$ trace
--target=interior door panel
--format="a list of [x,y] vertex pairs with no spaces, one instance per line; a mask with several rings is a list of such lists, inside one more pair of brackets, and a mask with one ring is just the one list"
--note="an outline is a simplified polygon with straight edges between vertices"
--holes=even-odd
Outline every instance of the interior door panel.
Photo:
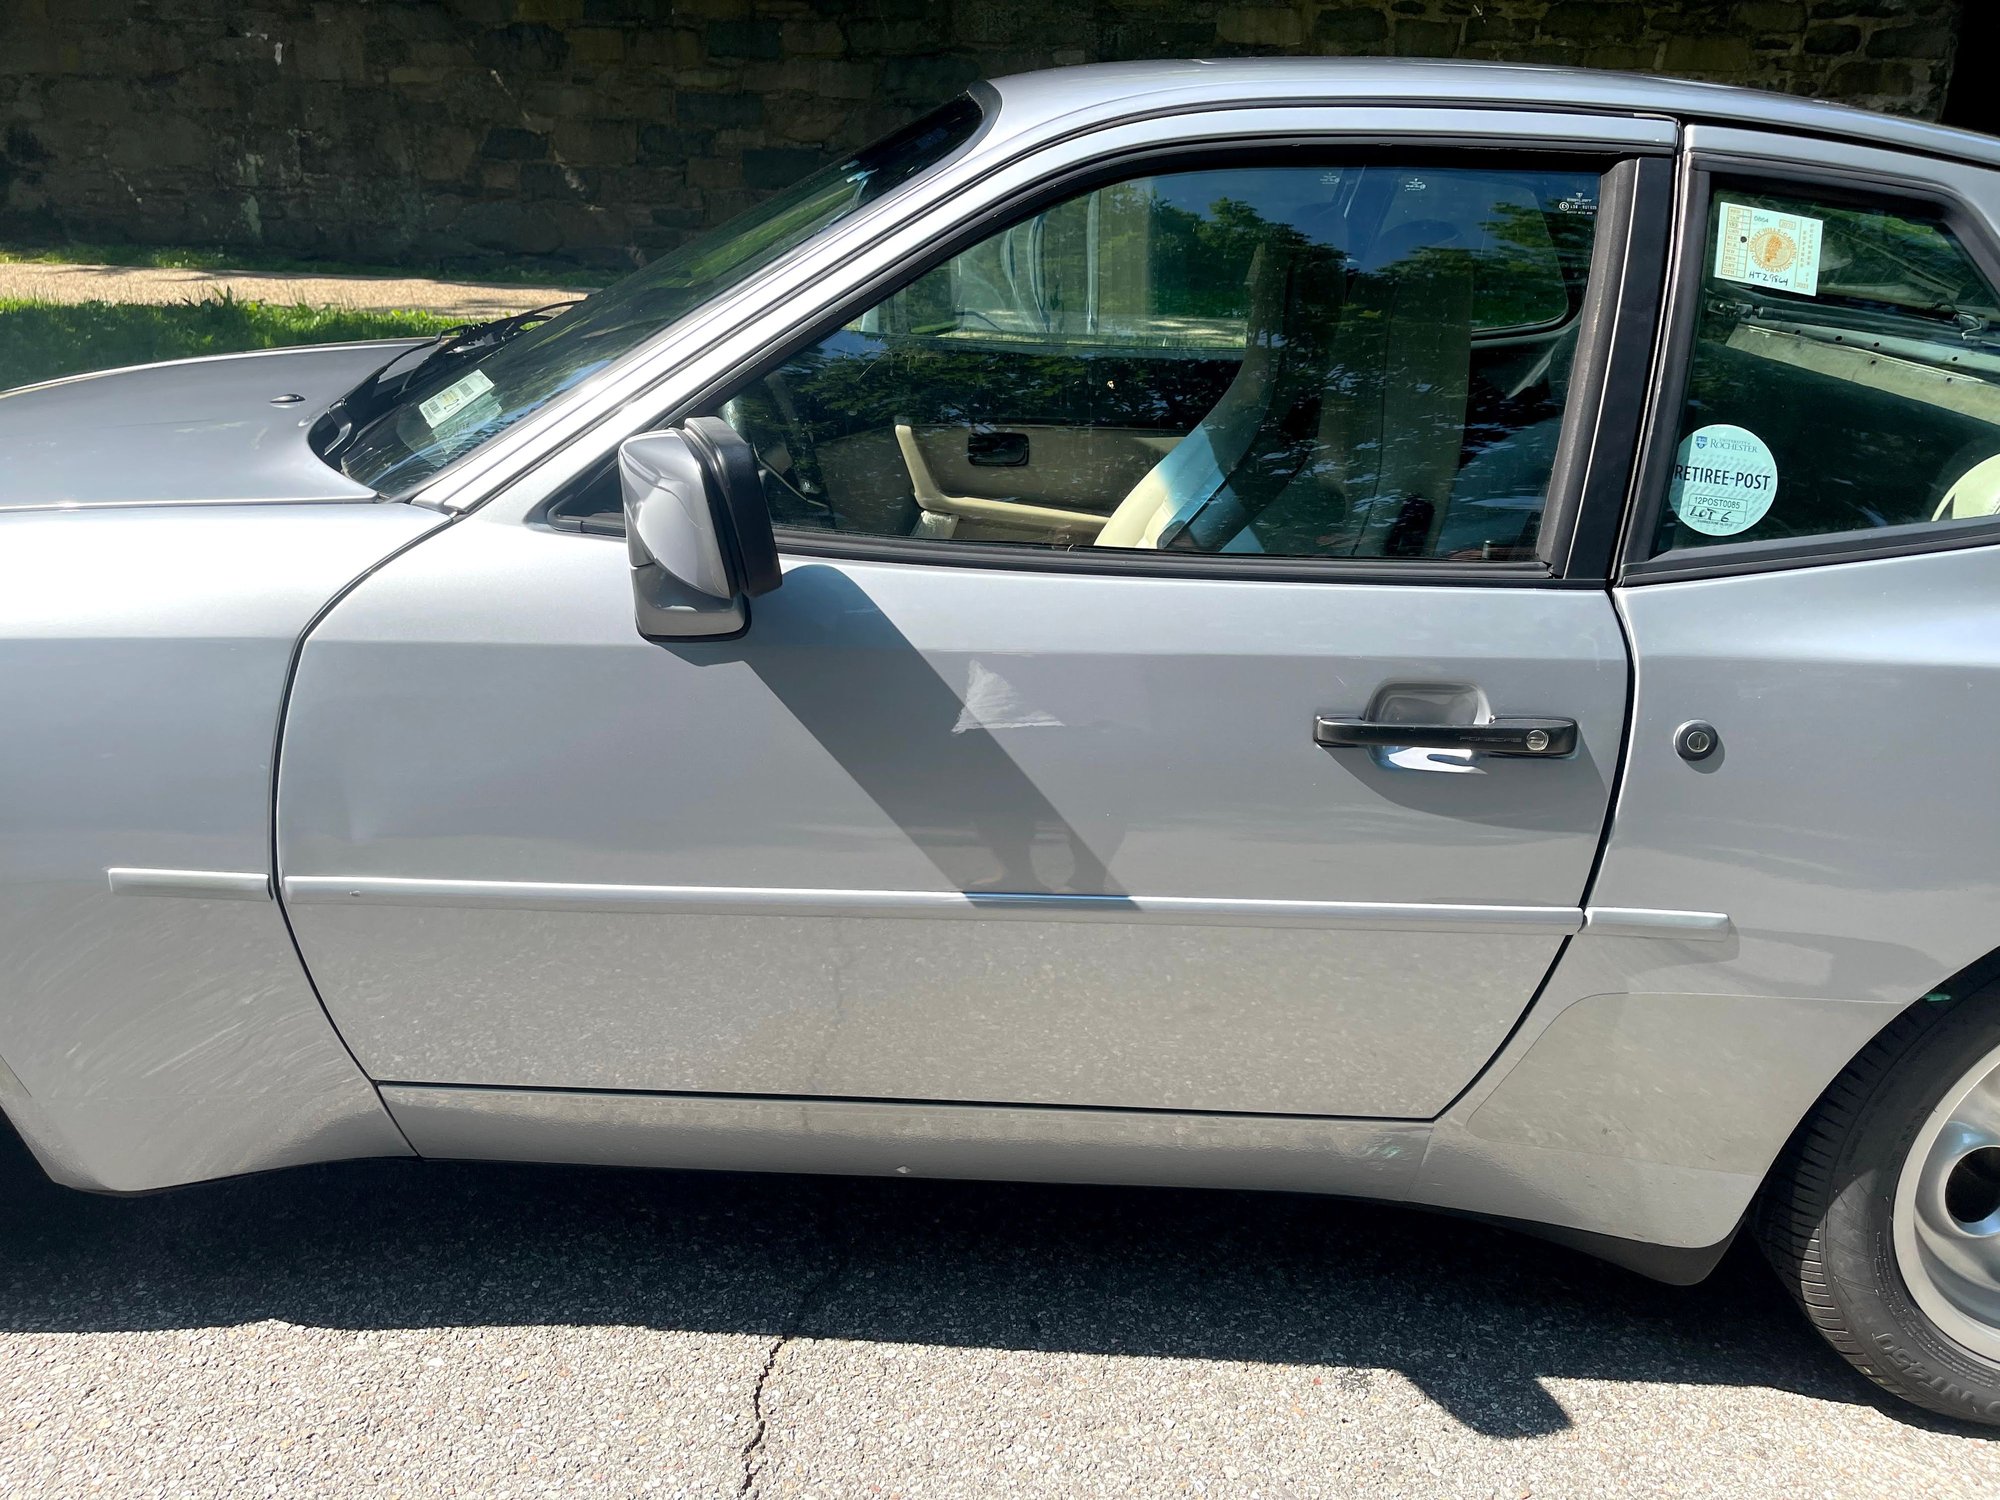
[[1057,546],[1089,545],[1095,542],[1117,505],[1179,440],[1172,435],[1108,429],[1015,426],[1007,428],[950,426],[921,428],[898,422],[895,432],[921,515],[916,534],[960,540],[1031,541]]
[[985,430],[961,423],[915,425],[910,429],[927,468],[940,489],[946,493],[1108,515],[1175,445],[1180,434],[1140,428],[1087,427],[1015,422],[1001,430],[1025,439],[1026,462],[1007,466],[979,464],[972,455],[972,439]]

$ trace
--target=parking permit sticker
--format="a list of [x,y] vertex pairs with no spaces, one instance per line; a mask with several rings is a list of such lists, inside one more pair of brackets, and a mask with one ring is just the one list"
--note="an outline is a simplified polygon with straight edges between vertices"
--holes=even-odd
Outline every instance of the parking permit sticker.
[[1801,215],[1781,213],[1748,205],[1720,202],[1721,224],[1713,274],[1720,279],[1810,296],[1816,295],[1823,236],[1823,221]]
[[418,409],[425,422],[435,431],[474,400],[493,389],[493,381],[482,371],[476,369],[418,405]]
[[1709,536],[1734,536],[1756,525],[1770,509],[1777,491],[1777,470],[1771,451],[1761,438],[1743,427],[1727,424],[1704,426],[1684,439],[1677,450],[1668,500],[1676,516],[1693,530]]

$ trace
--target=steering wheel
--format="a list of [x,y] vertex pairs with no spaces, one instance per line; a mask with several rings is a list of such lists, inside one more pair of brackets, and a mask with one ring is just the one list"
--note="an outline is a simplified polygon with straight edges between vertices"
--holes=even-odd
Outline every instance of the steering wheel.
[[[838,528],[838,517],[830,501],[810,430],[782,371],[773,371],[760,381],[761,391],[746,392],[725,405],[723,415],[758,451],[759,463],[770,483],[780,488],[795,502],[795,508],[821,519],[830,528]],[[782,447],[783,464],[772,464],[773,450]]]

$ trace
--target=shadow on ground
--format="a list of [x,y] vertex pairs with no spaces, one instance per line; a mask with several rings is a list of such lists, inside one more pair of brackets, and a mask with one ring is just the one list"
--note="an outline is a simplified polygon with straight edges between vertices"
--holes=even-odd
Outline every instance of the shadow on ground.
[[131,1199],[94,1198],[49,1185],[13,1137],[0,1132],[0,1332],[180,1329],[270,1320],[343,1329],[616,1324],[715,1332],[1347,1367],[1339,1379],[1365,1382],[1375,1370],[1399,1371],[1468,1427],[1503,1438],[1554,1434],[1570,1424],[1544,1377],[1761,1386],[1842,1402],[1872,1402],[1871,1389],[1817,1342],[1774,1281],[1741,1245],[1704,1286],[1672,1289],[1504,1230],[1408,1211],[1295,1196],[385,1162],[306,1169]]

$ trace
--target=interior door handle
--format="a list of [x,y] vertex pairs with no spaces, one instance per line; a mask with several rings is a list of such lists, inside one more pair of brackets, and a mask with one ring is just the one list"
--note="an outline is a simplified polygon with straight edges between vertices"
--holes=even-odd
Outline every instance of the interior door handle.
[[1552,718],[1501,719],[1479,724],[1436,724],[1400,723],[1319,715],[1315,717],[1313,741],[1324,748],[1405,748],[1476,751],[1484,754],[1533,758],[1556,758],[1574,753],[1578,742],[1575,720]]
[[969,432],[967,438],[967,461],[974,466],[1014,467],[1027,465],[1030,457],[1030,441],[1027,433],[976,429]]

